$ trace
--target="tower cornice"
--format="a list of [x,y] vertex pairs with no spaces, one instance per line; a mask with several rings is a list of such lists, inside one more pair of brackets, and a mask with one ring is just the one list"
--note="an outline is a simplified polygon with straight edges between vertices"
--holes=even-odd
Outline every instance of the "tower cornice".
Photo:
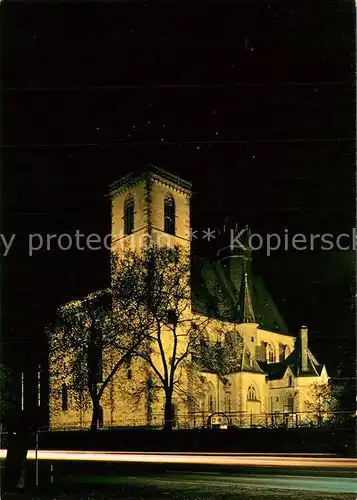
[[192,193],[191,189],[192,187],[191,182],[187,181],[156,166],[152,165],[149,165],[137,173],[131,172],[109,186],[109,196],[112,197],[130,188],[132,188],[144,180],[155,180],[155,181],[165,185],[169,188],[185,194],[190,197]]

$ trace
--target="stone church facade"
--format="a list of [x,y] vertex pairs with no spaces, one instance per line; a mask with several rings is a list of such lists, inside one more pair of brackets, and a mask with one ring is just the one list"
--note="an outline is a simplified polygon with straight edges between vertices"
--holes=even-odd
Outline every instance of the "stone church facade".
[[[223,377],[207,369],[194,376],[196,382],[190,384],[190,374],[185,375],[192,398],[184,398],[179,394],[174,394],[174,419],[176,427],[195,427],[228,422],[240,426],[262,426],[289,422],[294,425],[295,419],[307,411],[306,402],[312,383],[326,383],[329,379],[325,366],[319,363],[308,347],[308,330],[304,325],[296,335],[289,332],[262,280],[253,274],[251,253],[248,248],[233,247],[226,245],[216,251],[217,258],[210,261],[192,256],[191,286],[192,298],[191,310],[200,318],[210,318],[207,328],[207,338],[219,340],[225,331],[238,336],[243,346],[239,352],[235,371]],[[150,241],[159,244],[182,245],[189,253],[191,249],[190,208],[191,184],[157,167],[150,166],[137,174],[129,174],[110,186],[112,213],[112,249],[118,253],[127,246],[138,248]],[[139,359],[133,359],[130,366],[121,368],[108,385],[101,401],[103,426],[162,426],[164,394],[153,392],[149,385],[144,391],[137,391],[137,387],[145,387],[145,380],[150,380],[149,368]],[[75,405],[69,382],[64,395],[63,384],[52,377],[50,381],[50,425],[52,429],[90,426],[91,408]],[[102,370],[106,373],[106,359],[111,353],[103,353]]]

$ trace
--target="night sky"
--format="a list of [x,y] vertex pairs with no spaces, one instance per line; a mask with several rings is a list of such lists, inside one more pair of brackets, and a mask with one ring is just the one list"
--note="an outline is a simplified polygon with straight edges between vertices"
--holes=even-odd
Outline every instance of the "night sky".
[[[192,228],[221,227],[227,218],[230,224],[249,225],[254,232],[313,232],[350,233],[355,223],[355,154],[354,17],[353,2],[221,2],[204,3],[195,10],[182,3],[180,7],[160,6],[160,2],[83,3],[79,6],[6,3],[2,5],[3,191],[3,233],[17,235],[8,257],[4,258],[3,315],[3,352],[19,366],[33,366],[45,354],[44,325],[50,320],[58,304],[106,284],[109,257],[105,251],[42,251],[28,257],[28,233],[97,233],[103,236],[110,231],[108,184],[128,172],[151,162],[193,182]],[[293,333],[307,323],[314,355],[334,372],[344,358],[344,373],[348,373],[355,359],[354,322],[354,253],[353,252],[276,252],[268,258],[258,251],[256,263]],[[195,251],[209,254],[208,243],[200,242]]]

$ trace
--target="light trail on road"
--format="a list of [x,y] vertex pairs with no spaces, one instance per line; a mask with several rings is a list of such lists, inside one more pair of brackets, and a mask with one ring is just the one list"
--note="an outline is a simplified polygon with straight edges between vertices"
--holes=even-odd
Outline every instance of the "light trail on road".
[[145,477],[132,475],[123,477],[119,476],[101,477],[100,478],[91,476],[83,477],[77,477],[76,480],[83,485],[97,484],[126,485],[131,483],[137,485],[158,487],[168,490],[175,490],[186,491],[190,490],[209,491],[209,492],[227,490],[232,494],[236,494],[238,499],[241,492],[242,488],[251,488],[264,490],[269,489],[322,492],[335,493],[357,493],[357,487],[355,478],[326,477],[321,478],[313,476],[306,477],[294,475],[257,475],[253,474],[245,475],[228,475],[212,473],[208,476],[202,473],[196,473],[190,474],[181,472],[177,473],[172,472],[161,476],[157,476]]
[[[357,458],[343,458],[334,456],[304,455],[268,455],[264,454],[258,455],[237,454],[179,453],[126,452],[98,451],[58,450],[38,450],[38,460],[101,462],[171,464],[219,465],[246,466],[285,467],[307,467],[330,468],[341,468],[357,470]],[[29,450],[27,457],[30,460],[34,460],[37,456],[35,450]],[[5,459],[7,450],[3,449],[0,452],[0,459]]]

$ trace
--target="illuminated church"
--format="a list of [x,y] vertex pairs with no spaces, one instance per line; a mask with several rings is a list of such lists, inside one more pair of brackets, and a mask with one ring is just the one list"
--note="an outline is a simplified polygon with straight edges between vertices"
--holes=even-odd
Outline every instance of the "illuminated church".
[[[217,258],[213,261],[193,257],[191,276],[192,312],[212,318],[209,335],[219,335],[220,330],[230,330],[239,335],[243,346],[236,364],[236,370],[223,378],[207,370],[200,372],[199,377],[205,392],[194,409],[178,395],[174,395],[174,419],[176,427],[194,427],[226,419],[232,424],[245,427],[270,425],[274,420],[289,419],[294,424],[296,415],[306,411],[306,401],[311,385],[317,382],[326,383],[329,379],[325,366],[319,363],[308,348],[308,329],[303,326],[297,335],[289,332],[262,280],[253,275],[249,248],[231,247],[228,242],[226,246],[217,251]],[[110,186],[110,194],[112,210],[112,251],[120,251],[128,242],[138,248],[142,245],[148,234],[156,241],[170,238],[170,244],[180,244],[190,253],[191,246],[190,211],[191,183],[156,167],[150,166],[139,173],[127,175]],[[102,426],[161,426],[163,417],[163,395],[155,398],[146,397],[138,401],[130,397],[130,389],[137,379],[147,376],[147,368],[140,364],[141,360],[133,360],[130,369],[120,370],[109,384],[102,402]],[[59,391],[52,390],[49,404],[52,408],[51,427],[74,427],[91,422],[91,409],[81,410],[71,403],[71,396],[67,393],[65,406]],[[56,385],[52,379],[52,389]]]

